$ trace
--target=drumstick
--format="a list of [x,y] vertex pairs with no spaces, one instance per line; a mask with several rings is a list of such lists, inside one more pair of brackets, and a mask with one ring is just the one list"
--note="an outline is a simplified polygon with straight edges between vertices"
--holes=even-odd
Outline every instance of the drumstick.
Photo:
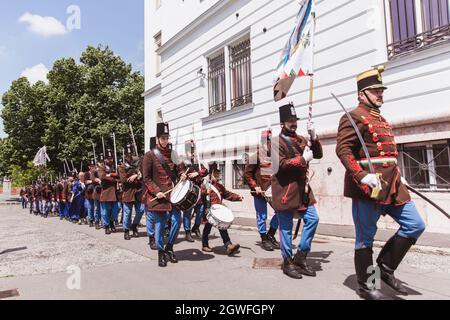
[[[163,193],[165,195],[169,193],[175,189],[181,182],[181,179],[173,188]],[[150,201],[149,203],[151,203],[158,199],[156,196],[155,198]],[[184,174],[186,175],[189,170],[190,169],[187,169]]]

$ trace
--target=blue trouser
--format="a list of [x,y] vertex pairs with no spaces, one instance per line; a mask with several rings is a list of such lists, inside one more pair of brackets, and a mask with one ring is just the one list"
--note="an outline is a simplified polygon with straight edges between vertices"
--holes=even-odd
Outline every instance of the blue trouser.
[[389,205],[380,205],[372,201],[357,199],[353,199],[352,204],[352,210],[356,236],[355,237],[355,246],[356,250],[365,248],[369,248],[373,246],[374,238],[377,231],[377,223],[382,213],[389,214],[400,226],[396,234],[405,238],[412,238],[417,240],[425,230],[425,225],[417,210],[413,201],[408,202],[401,206]]
[[[209,235],[211,231],[212,227],[213,226],[209,223],[206,223],[202,234],[202,245],[205,247],[209,247]],[[231,241],[227,230],[219,230],[219,232],[225,246],[227,246],[232,243]]]
[[59,216],[61,220],[64,218],[64,211],[65,205],[63,201],[61,200],[58,201],[58,206]]
[[33,211],[35,214],[40,213],[40,202],[39,200],[35,200],[34,202]]
[[155,236],[155,213],[151,211],[146,208],[146,222],[147,232],[148,236],[153,237]]
[[197,204],[192,208],[188,210],[183,212],[183,225],[185,232],[189,232],[191,229],[191,224],[192,214],[195,210],[196,213],[194,225],[199,226],[201,223],[201,221],[204,209],[204,205],[202,204]]
[[131,202],[129,203],[123,203],[123,216],[124,214],[123,222],[123,226],[125,231],[129,231],[131,222],[133,205],[135,207],[135,211],[136,213],[132,223],[132,225],[138,225],[143,215],[144,211],[144,206],[142,203],[138,202]]
[[[261,235],[263,235],[267,233],[266,223],[268,214],[267,211],[267,202],[264,198],[258,197],[254,197],[254,203],[256,211],[257,224],[258,230]],[[278,229],[279,224],[275,214],[272,218],[270,222],[270,228],[274,230]]]
[[101,210],[100,201],[98,200],[93,200],[94,219],[94,221],[96,224],[100,222],[101,218]]
[[175,242],[178,235],[179,230],[181,226],[181,212],[174,208],[171,212],[159,212],[155,211],[153,212],[155,221],[155,239],[157,244],[158,250],[164,250],[164,232],[168,217],[171,221],[171,225],[168,242],[169,245],[173,245]]
[[117,201],[113,203],[112,210],[112,221],[118,221],[118,218],[120,206],[120,202],[117,202]]
[[88,216],[89,223],[90,222],[94,222],[94,200],[92,199],[86,199],[85,202],[85,206],[87,210]]
[[[297,250],[298,252],[302,251],[307,253],[311,251],[311,246],[319,221],[319,217],[316,208],[313,206],[309,206],[307,210],[299,211],[300,218],[305,222],[302,231],[301,238],[299,242]],[[282,257],[285,258],[292,257],[292,234],[294,211],[278,211],[277,213],[280,229],[280,244]]]
[[103,226],[105,229],[109,228],[110,224],[114,222],[114,207],[116,206],[117,202],[100,202],[101,210],[101,214]]

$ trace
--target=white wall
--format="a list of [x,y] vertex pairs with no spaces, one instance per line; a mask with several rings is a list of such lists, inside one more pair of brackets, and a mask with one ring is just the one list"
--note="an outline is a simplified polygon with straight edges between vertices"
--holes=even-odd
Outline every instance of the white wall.
[[[289,101],[294,101],[300,116],[299,130],[303,133],[306,121],[309,81],[305,78],[296,80],[288,98],[278,103],[273,102],[273,84],[275,67],[295,21],[295,17],[299,8],[296,0],[231,0],[175,42],[162,50],[161,103],[165,121],[170,122],[172,133],[180,146],[192,136],[193,124],[195,131],[195,139],[201,150],[221,150],[256,142],[258,133],[269,124],[273,126],[275,134],[279,131],[278,106]],[[450,109],[450,83],[442,80],[450,79],[450,51],[448,45],[427,50],[393,62],[387,62],[386,32],[383,1],[329,0],[317,0],[317,23],[315,65],[314,119],[319,135],[325,136],[325,158],[313,164],[316,175],[312,183],[320,200],[318,207],[324,223],[352,224],[349,201],[342,198],[344,170],[334,152],[336,131],[342,112],[329,93],[336,93],[348,108],[356,107],[356,74],[382,63],[386,63],[387,69],[383,78],[389,89],[386,93],[386,103],[381,112],[399,129],[397,139],[400,143],[412,134],[402,136],[401,128],[418,120],[438,121],[439,117],[447,115]],[[216,119],[204,118],[207,113],[208,97],[207,86],[202,86],[197,71],[202,67],[207,70],[206,56],[245,33],[250,33],[252,51],[253,107],[236,113],[229,113]],[[196,11],[195,0],[186,0],[184,5],[191,2],[192,7],[183,7],[179,2],[165,1],[162,7],[171,2],[164,10],[183,12],[186,16],[176,13],[173,24],[165,20],[167,11],[163,11],[163,42],[165,43],[197,16],[204,14],[204,10]],[[417,202],[431,231],[450,232],[450,225],[422,202]],[[254,216],[252,198],[245,190],[246,200],[243,204],[231,204],[238,215]],[[450,138],[449,131],[443,130],[432,134],[411,135],[418,140]],[[440,195],[439,203],[450,210],[450,203],[445,196]],[[327,167],[333,167],[332,176],[327,174]],[[392,226],[391,222],[387,221],[383,226]]]

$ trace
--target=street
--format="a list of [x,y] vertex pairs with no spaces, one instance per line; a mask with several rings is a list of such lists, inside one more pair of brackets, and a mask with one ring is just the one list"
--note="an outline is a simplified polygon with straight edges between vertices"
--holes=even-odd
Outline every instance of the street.
[[[240,253],[233,257],[227,257],[217,230],[213,229],[210,244],[214,251],[213,255],[201,252],[201,242],[189,243],[184,240],[184,232],[180,233],[175,249],[179,262],[163,268],[157,266],[157,252],[149,249],[145,228],[140,228],[141,238],[125,241],[121,232],[106,236],[102,230],[96,230],[85,225],[79,226],[52,216],[46,219],[32,215],[17,206],[0,206],[0,292],[16,289],[19,294],[8,299],[170,299],[178,300],[231,299],[255,299],[264,300],[293,299],[360,299],[354,292],[355,284],[352,241],[318,235],[313,244],[313,251],[310,255],[310,263],[318,273],[317,278],[290,279],[280,271],[281,259],[279,251],[269,252],[263,251],[259,245],[259,237],[256,231],[233,226],[230,232],[232,241],[241,244]],[[408,284],[410,295],[406,297],[395,296],[393,291],[383,285],[381,290],[396,299],[450,299],[450,251],[443,249],[438,251],[431,250],[415,250],[409,253],[397,272],[397,276]],[[79,287],[71,279],[70,270],[80,270]],[[375,248],[376,255],[380,248]]]

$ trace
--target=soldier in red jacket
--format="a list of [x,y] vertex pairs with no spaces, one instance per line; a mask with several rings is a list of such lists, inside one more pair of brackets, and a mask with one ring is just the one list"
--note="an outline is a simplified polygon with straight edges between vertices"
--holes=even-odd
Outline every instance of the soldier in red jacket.
[[[352,199],[353,218],[355,226],[356,238],[354,262],[359,286],[358,293],[364,299],[382,299],[387,298],[366,281],[371,277],[368,268],[373,267],[373,243],[377,228],[377,222],[381,215],[389,214],[400,226],[398,232],[385,244],[378,257],[377,262],[383,281],[398,292],[405,295],[407,291],[403,285],[394,277],[394,272],[410,248],[415,243],[425,229],[425,225],[418,212],[401,177],[397,160],[398,152],[392,128],[388,122],[380,115],[380,108],[383,103],[383,93],[386,88],[383,84],[381,74],[385,68],[369,70],[357,76],[359,106],[350,113],[358,128],[363,138],[374,166],[375,172],[369,172],[368,161],[356,133],[347,115],[341,118],[338,131],[336,153],[346,169],[344,189],[344,195]],[[371,198],[371,188],[381,187],[381,191],[375,199]],[[375,174],[381,174],[381,180]]]
[[[205,206],[208,208],[215,204],[221,204],[223,199],[230,201],[242,201],[243,197],[237,194],[231,192],[226,189],[219,181],[220,174],[220,170],[217,164],[213,164],[210,168],[210,180],[207,184],[202,184],[202,192],[204,200]],[[219,230],[222,239],[227,251],[227,254],[231,256],[239,251],[240,245],[232,243],[229,235],[227,230]],[[202,250],[206,252],[212,252],[212,250],[209,246],[209,242],[208,239],[212,226],[208,221],[205,225],[203,230],[202,241]]]
[[[308,123],[308,129],[311,134],[311,146],[308,146],[308,140],[296,133],[298,119],[296,114],[295,107],[291,104],[280,107],[280,121],[282,129],[280,135],[273,140],[272,149],[272,164],[274,171],[272,178],[272,204],[279,220],[281,253],[284,260],[282,268],[284,273],[292,278],[301,279],[302,275],[315,276],[315,271],[308,266],[306,258],[311,249],[311,246],[319,220],[315,205],[316,201],[307,179],[309,164],[313,159],[321,159],[323,155],[321,144],[314,130],[312,122]],[[304,225],[297,251],[294,257],[292,257],[292,234],[293,220],[296,215],[304,221]]]

